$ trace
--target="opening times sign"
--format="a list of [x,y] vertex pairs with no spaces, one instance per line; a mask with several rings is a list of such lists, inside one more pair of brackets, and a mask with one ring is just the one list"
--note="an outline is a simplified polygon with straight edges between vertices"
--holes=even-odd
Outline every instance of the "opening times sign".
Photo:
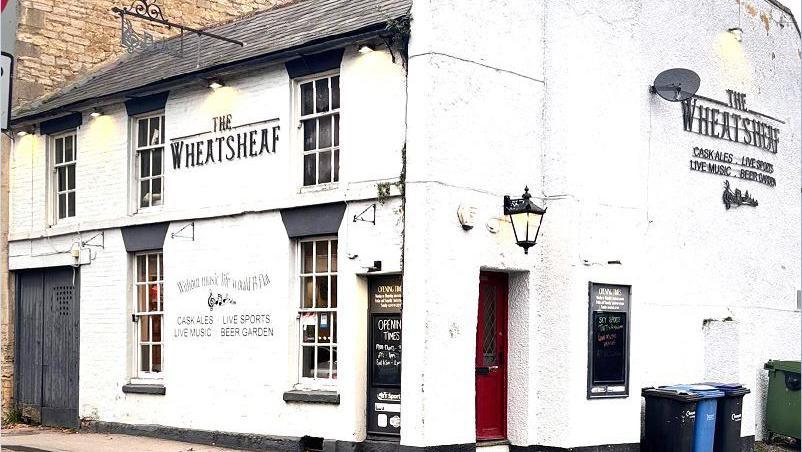
[[628,397],[629,392],[629,323],[631,286],[596,283],[590,282],[589,287],[589,317],[588,376],[587,399],[598,398]]

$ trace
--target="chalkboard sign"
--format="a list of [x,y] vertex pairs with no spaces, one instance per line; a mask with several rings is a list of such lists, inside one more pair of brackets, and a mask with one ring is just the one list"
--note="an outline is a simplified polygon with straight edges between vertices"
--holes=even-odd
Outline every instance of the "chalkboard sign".
[[626,312],[593,312],[593,371],[593,383],[624,384],[625,380],[626,358]]
[[631,286],[590,283],[589,292],[589,339],[588,362],[588,398],[628,397],[629,349],[629,319]]
[[372,434],[399,436],[401,420],[401,351],[402,319],[401,315],[402,301],[402,276],[374,276],[369,279],[369,299],[368,322],[370,328],[368,340],[368,358],[367,431]]
[[372,370],[371,381],[374,386],[400,386],[401,380],[401,314],[388,314],[386,315],[373,315],[372,336]]

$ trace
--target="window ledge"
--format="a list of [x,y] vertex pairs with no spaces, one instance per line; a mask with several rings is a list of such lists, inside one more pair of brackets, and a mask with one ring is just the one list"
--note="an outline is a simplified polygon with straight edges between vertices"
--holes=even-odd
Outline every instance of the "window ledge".
[[125,393],[141,394],[166,395],[166,387],[161,384],[127,384],[122,386],[122,391]]
[[283,393],[283,400],[286,402],[320,403],[327,404],[332,404],[339,405],[340,401],[340,397],[339,393],[335,391],[305,390],[291,390]]

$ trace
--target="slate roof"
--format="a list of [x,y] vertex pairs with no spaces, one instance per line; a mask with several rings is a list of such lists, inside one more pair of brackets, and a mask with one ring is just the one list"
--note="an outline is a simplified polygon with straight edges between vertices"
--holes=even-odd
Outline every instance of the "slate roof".
[[383,28],[387,21],[408,15],[413,0],[302,0],[225,24],[209,27],[206,31],[246,42],[244,47],[207,37],[201,37],[200,67],[196,67],[197,59],[197,35],[185,33],[184,40],[185,56],[178,57],[162,52],[148,52],[126,55],[53,94],[18,108],[12,113],[12,122],[16,123],[57,110],[96,99],[155,85],[190,74],[228,66],[241,62],[294,49],[302,49],[311,44],[359,33],[370,29],[377,30]]

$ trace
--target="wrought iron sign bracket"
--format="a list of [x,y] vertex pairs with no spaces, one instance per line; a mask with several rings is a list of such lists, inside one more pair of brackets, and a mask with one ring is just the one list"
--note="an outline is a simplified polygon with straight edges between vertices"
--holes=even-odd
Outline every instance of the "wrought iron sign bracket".
[[[121,37],[122,45],[131,53],[135,50],[164,50],[169,53],[183,54],[183,38],[184,32],[192,33],[198,36],[198,52],[200,52],[200,37],[204,36],[241,46],[245,46],[245,42],[233,39],[213,33],[171,22],[165,19],[160,6],[153,1],[143,0],[134,0],[130,7],[126,8],[113,7],[111,11],[121,17]],[[167,26],[169,30],[174,27],[180,31],[179,50],[170,49],[164,41],[156,42],[151,34],[145,33],[143,37],[135,33],[127,16]]]
[[[377,204],[373,203],[362,211],[362,212],[358,214],[353,216],[353,222],[362,221],[372,223],[374,226],[376,223],[376,205]],[[365,214],[372,209],[372,217],[368,219],[369,218],[364,218]]]
[[[179,238],[190,239],[188,240],[195,241],[195,222],[193,221],[180,228],[177,232],[171,233],[171,239]],[[191,228],[191,235],[180,235],[186,228]]]
[[[96,234],[87,240],[83,241],[81,241],[81,246],[96,247],[100,248],[105,249],[105,236],[104,231],[101,231]],[[101,242],[99,245],[90,243],[90,242],[99,237]]]

